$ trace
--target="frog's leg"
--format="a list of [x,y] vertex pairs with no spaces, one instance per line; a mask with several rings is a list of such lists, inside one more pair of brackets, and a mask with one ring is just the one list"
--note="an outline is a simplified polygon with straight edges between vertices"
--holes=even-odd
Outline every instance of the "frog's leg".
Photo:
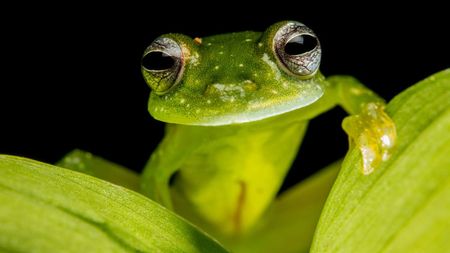
[[145,167],[141,177],[141,182],[140,186],[143,193],[152,199],[171,209],[172,209],[172,204],[170,195],[169,182],[171,178],[181,167],[186,159],[200,146],[203,141],[207,138],[203,132],[203,127],[187,126],[180,127],[180,125],[171,124],[167,124],[166,129],[165,136],[151,156]]
[[379,166],[381,162],[387,160],[392,149],[395,145],[396,137],[396,131],[395,124],[385,111],[385,104],[384,100],[363,85],[353,77],[345,76],[331,76],[328,80],[335,95],[338,104],[344,108],[351,115],[345,118],[342,124],[343,128],[349,136],[350,144],[355,146],[360,150],[363,160],[362,173],[367,175],[373,172],[373,170]]
[[80,150],[73,150],[62,158],[56,165],[65,168],[84,173],[110,182],[119,185],[123,186],[134,191],[138,191],[139,187],[139,176],[134,172],[120,165],[113,163],[102,158],[97,156],[95,156],[88,152]]

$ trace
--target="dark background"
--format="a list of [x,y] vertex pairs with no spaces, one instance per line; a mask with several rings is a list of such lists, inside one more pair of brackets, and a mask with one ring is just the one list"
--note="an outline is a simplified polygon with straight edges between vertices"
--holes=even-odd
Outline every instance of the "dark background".
[[[288,2],[277,1],[269,5],[260,3],[246,7],[232,2],[213,2],[196,6],[167,2],[143,5],[55,5],[19,6],[3,9],[1,46],[2,66],[0,72],[0,153],[14,154],[52,163],[74,148],[84,149],[139,172],[163,135],[163,123],[153,120],[147,112],[148,89],[140,75],[140,57],[146,46],[158,35],[170,32],[183,33],[193,37],[201,37],[213,34],[245,30],[261,31],[277,21],[291,19],[303,22],[315,31],[322,43],[323,55],[321,69],[325,75],[346,74],[355,76],[372,89],[388,100],[409,86],[431,74],[450,66],[448,30],[449,22],[442,12],[447,8],[430,2],[416,6],[394,7],[388,4],[333,6],[323,3],[312,5],[302,1]],[[348,140],[339,126],[345,114],[341,109],[335,109],[313,120],[286,186],[297,181],[345,154]]]

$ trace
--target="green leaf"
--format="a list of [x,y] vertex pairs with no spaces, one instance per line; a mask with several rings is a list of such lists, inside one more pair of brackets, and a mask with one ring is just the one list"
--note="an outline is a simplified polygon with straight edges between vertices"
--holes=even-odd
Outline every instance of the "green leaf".
[[360,173],[361,159],[357,150],[351,150],[345,160],[341,171],[326,203],[317,228],[312,247],[312,252],[450,252],[449,244],[450,240],[450,70],[445,70],[428,78],[405,91],[391,101],[386,109],[396,123],[398,135],[398,146],[390,159],[371,175],[365,176]]
[[84,174],[19,157],[0,155],[0,251],[15,252],[226,252],[220,245],[176,215],[148,199],[134,192],[121,187]]

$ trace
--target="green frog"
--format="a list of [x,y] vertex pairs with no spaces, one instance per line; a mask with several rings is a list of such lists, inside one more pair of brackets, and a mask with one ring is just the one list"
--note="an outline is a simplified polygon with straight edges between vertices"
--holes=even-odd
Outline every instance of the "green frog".
[[309,120],[338,105],[351,115],[343,119],[343,128],[349,136],[351,145],[359,149],[362,157],[361,172],[366,175],[375,173],[380,164],[388,158],[396,140],[395,124],[384,110],[385,101],[353,77],[339,76],[324,77],[319,70],[322,50],[318,37],[310,28],[297,21],[282,21],[271,26],[264,32],[247,31],[200,38],[193,38],[180,34],[165,34],[155,39],[144,52],[142,60],[142,74],[151,91],[148,107],[150,114],[156,119],[167,123],[165,136],[147,163],[141,179],[141,190],[151,198],[182,215],[212,233],[226,235],[238,235],[246,232],[253,226],[276,196],[302,142]]

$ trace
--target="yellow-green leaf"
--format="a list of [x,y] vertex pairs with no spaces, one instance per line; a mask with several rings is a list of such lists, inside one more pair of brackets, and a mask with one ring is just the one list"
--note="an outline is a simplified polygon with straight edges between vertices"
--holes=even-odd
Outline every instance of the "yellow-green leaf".
[[19,157],[0,155],[0,251],[13,252],[226,252],[219,244],[176,215],[141,195],[121,187],[81,173]]
[[390,159],[371,175],[365,176],[360,173],[361,159],[357,150],[351,150],[344,161],[343,166],[323,210],[314,238],[311,252],[363,252],[367,253],[378,252],[450,252],[450,106],[450,70],[445,70],[428,78],[405,91],[391,101],[386,109],[396,123],[398,134],[398,146]]

